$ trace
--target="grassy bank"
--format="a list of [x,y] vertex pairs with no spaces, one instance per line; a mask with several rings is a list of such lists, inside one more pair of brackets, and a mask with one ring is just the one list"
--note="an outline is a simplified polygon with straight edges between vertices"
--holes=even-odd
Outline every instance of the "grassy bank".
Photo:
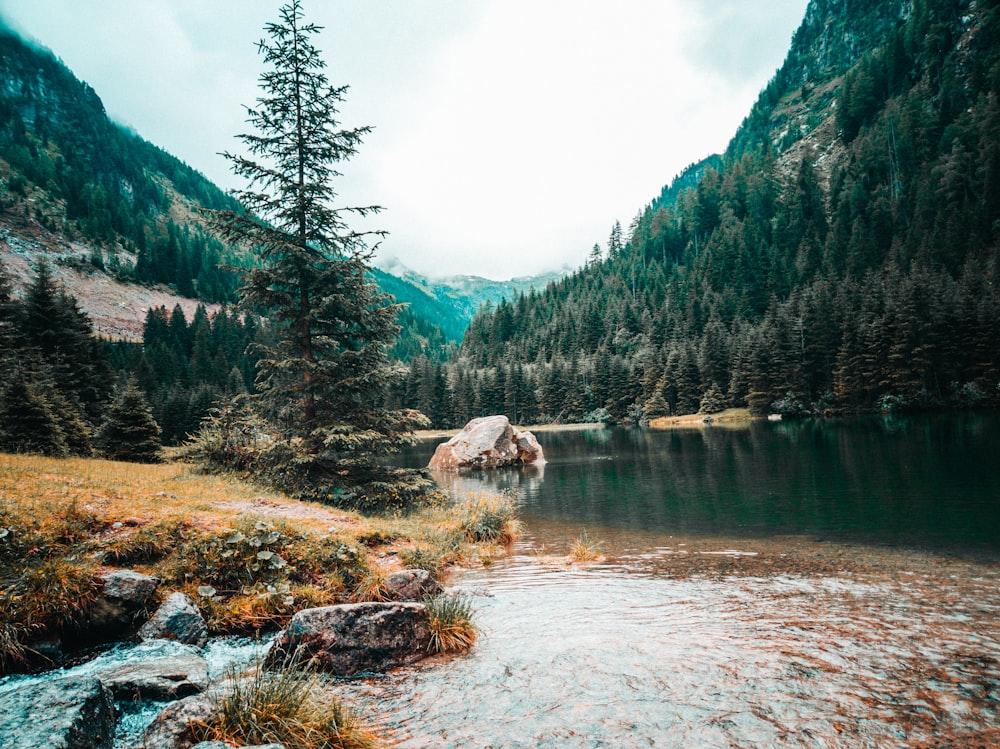
[[109,568],[127,568],[159,576],[161,597],[180,589],[199,604],[213,634],[250,633],[279,628],[299,609],[318,605],[383,599],[385,577],[398,569],[419,567],[442,577],[454,563],[477,563],[499,553],[516,529],[511,503],[502,497],[472,496],[455,506],[439,503],[406,516],[368,517],[318,504],[297,501],[229,477],[203,474],[188,464],[140,465],[99,460],[0,455],[0,671],[16,669],[27,661],[34,643],[53,638],[83,622],[100,593],[100,575]]

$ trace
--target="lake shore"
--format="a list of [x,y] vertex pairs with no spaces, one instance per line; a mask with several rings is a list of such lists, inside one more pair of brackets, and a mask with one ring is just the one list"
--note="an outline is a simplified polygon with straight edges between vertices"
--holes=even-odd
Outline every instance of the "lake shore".
[[751,422],[763,420],[763,417],[752,416],[747,408],[731,408],[715,414],[692,414],[677,416],[666,416],[653,419],[649,422],[649,428],[659,430],[678,428],[698,428],[720,426],[742,428],[748,426]]

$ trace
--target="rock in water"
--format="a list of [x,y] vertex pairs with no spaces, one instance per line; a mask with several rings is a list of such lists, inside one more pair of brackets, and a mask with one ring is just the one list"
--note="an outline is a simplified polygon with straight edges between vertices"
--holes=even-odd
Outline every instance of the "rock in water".
[[178,699],[202,692],[208,687],[208,664],[205,659],[193,654],[176,654],[178,655],[154,658],[124,665],[99,673],[98,677],[104,685],[110,689],[117,700],[141,700],[164,701]]
[[207,642],[208,638],[207,626],[200,612],[188,596],[176,591],[166,599],[151,619],[140,628],[138,634],[141,640],[168,639],[202,648]]
[[531,432],[519,430],[512,426],[506,416],[498,415],[473,419],[456,435],[447,442],[438,446],[429,464],[430,469],[455,470],[463,468],[485,469],[544,462],[543,450]]
[[0,745],[6,749],[112,749],[115,727],[115,708],[110,692],[95,678],[65,677],[47,682],[31,683],[0,694]]
[[217,711],[215,706],[205,695],[194,695],[168,705],[152,722],[146,729],[143,736],[143,749],[189,749],[199,743],[195,735],[195,726],[200,723],[207,723],[215,717]]
[[429,655],[430,632],[425,607],[417,603],[358,603],[301,610],[295,614],[284,633],[276,640],[265,661],[266,668],[280,668],[285,659],[294,655],[303,660],[313,659],[319,668],[335,675],[346,676],[364,672],[381,672],[391,668],[415,662]]

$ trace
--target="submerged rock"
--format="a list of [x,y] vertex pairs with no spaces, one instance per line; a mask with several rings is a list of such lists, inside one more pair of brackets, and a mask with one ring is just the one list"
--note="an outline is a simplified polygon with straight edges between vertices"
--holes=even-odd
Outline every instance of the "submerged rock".
[[519,430],[512,426],[506,416],[498,415],[472,419],[461,431],[447,442],[439,444],[429,464],[430,469],[453,470],[464,468],[485,469],[544,462],[543,450],[531,432]]
[[160,639],[168,639],[202,648],[208,641],[208,631],[207,626],[199,610],[188,596],[176,591],[166,599],[151,619],[140,628],[138,634],[141,640]]
[[411,569],[398,571],[391,574],[385,579],[384,587],[387,600],[393,601],[419,601],[428,596],[439,595],[442,591],[442,587],[428,571],[420,569]]
[[0,694],[0,745],[6,749],[112,749],[115,727],[115,709],[111,694],[97,678],[64,677],[46,682],[33,682]]
[[294,615],[288,627],[276,640],[265,661],[266,668],[279,668],[286,658],[294,655],[313,660],[320,669],[336,675],[346,676],[364,672],[379,672],[415,662],[429,655],[430,632],[425,608],[421,603],[358,603],[301,610]]

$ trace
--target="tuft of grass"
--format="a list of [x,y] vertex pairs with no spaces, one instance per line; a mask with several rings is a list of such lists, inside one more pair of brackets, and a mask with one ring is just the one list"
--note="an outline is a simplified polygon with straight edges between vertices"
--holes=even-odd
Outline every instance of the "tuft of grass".
[[229,672],[226,690],[214,698],[216,714],[213,720],[196,727],[195,732],[199,741],[220,741],[242,745],[279,743],[291,749],[374,749],[378,744],[355,712],[323,688],[322,679],[313,669],[294,656],[285,661],[279,669],[266,671],[259,667],[249,676]]
[[399,558],[403,566],[408,569],[418,569],[425,570],[435,577],[440,573],[446,564],[445,555],[442,550],[433,548],[428,545],[418,545],[399,551]]
[[435,653],[463,653],[468,651],[476,641],[479,631],[473,620],[473,610],[471,598],[463,594],[453,594],[424,599],[431,635],[429,650]]
[[102,560],[107,564],[121,567],[158,561],[169,555],[186,536],[187,524],[181,520],[171,519],[156,521],[126,534],[95,545],[103,554]]
[[595,561],[601,558],[601,543],[590,538],[586,530],[583,530],[571,546],[569,553],[569,557],[574,561],[580,562],[589,561]]
[[506,545],[511,543],[519,537],[522,531],[521,522],[517,519],[515,502],[511,496],[488,494],[471,495],[469,500],[456,507],[456,514],[459,520],[459,525],[469,540],[476,543],[485,542]]
[[386,589],[386,573],[379,567],[372,564],[358,582],[354,590],[353,597],[358,602],[384,602],[389,598]]
[[0,674],[26,667],[35,652],[25,644],[28,633],[28,628],[21,624],[9,621],[0,621]]

